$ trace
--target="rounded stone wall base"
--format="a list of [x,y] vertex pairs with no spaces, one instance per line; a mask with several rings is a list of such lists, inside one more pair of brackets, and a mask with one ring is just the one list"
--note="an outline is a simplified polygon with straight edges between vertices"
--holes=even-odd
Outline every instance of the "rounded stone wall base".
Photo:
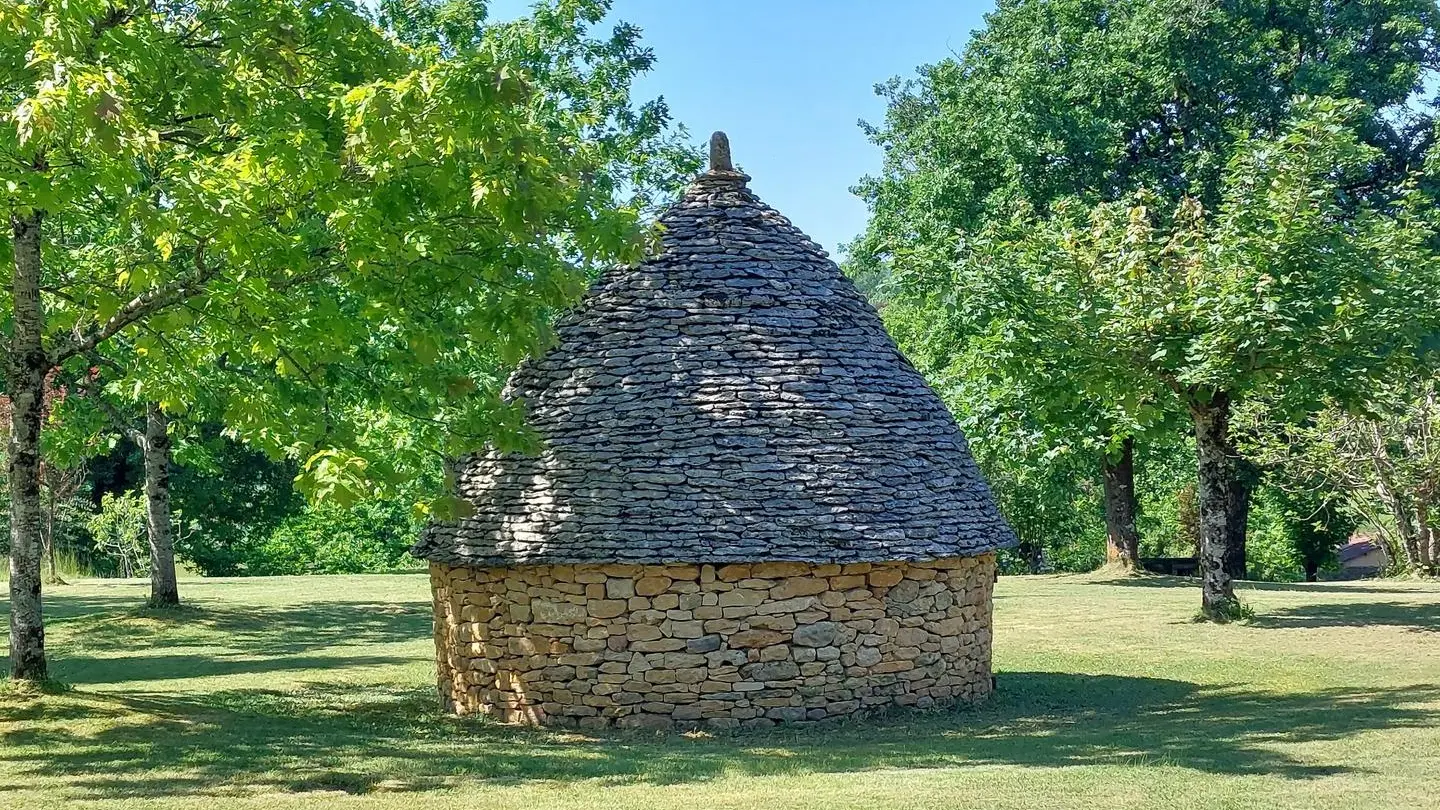
[[991,692],[991,598],[996,559],[991,555],[913,563],[829,565],[783,562],[730,565],[542,565],[482,569],[431,563],[441,706],[460,715],[487,714],[503,721],[593,728],[752,727],[850,716],[892,706],[928,707],[981,699]]

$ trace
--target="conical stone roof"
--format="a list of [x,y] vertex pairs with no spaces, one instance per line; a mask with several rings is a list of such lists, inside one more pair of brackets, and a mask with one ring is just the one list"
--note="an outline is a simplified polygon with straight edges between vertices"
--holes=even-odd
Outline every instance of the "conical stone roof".
[[639,266],[615,269],[598,280],[579,305],[559,322],[555,347],[515,371],[508,393],[523,400],[544,448],[537,456],[485,452],[461,460],[457,487],[476,512],[456,523],[432,523],[413,552],[430,561],[479,566],[598,562],[652,564],[772,561],[841,562],[911,561],[975,555],[1015,543],[949,411],[890,340],[873,308],[817,245],[747,189],[748,176],[732,170],[723,134],[712,140],[712,170],[698,178],[662,218],[664,250]]

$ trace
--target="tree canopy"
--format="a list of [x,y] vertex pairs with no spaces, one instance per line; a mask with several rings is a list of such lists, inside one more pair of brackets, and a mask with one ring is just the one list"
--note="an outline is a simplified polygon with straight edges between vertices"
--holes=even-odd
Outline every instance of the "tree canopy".
[[[1221,555],[1243,537],[1252,477],[1234,448],[1227,419],[1232,401],[1263,397],[1277,420],[1296,417],[1333,400],[1358,406],[1391,363],[1413,362],[1434,321],[1426,304],[1434,287],[1432,178],[1421,172],[1435,137],[1433,106],[1422,96],[1437,65],[1435,3],[1404,0],[1364,4],[1137,2],[1122,0],[1001,1],[961,56],[923,68],[917,80],[885,84],[886,120],[868,132],[886,152],[883,172],[859,184],[873,214],[867,230],[851,247],[850,270],[878,287],[890,310],[927,323],[926,350],[943,343],[969,366],[968,389],[981,401],[1007,401],[1025,412],[1040,444],[1107,449],[1107,483],[1115,449],[1189,427],[1199,443],[1201,520]],[[1226,583],[1215,582],[1205,602],[1231,601]]]
[[488,440],[515,441],[521,416],[497,400],[497,368],[544,343],[550,313],[577,295],[590,269],[638,257],[649,241],[642,215],[654,192],[692,161],[661,103],[631,104],[629,83],[653,61],[630,25],[598,38],[589,31],[609,9],[603,0],[558,0],[513,23],[489,23],[480,2],[384,3],[374,21],[353,4],[313,0],[212,0],[197,3],[83,2],[10,6],[0,19],[5,127],[0,127],[0,180],[11,225],[3,256],[15,268],[5,289],[7,389],[11,396],[12,662],[16,678],[44,677],[35,554],[37,494],[30,485],[39,446],[41,381],[53,370],[106,365],[109,389],[176,415],[193,409],[270,454],[297,459],[310,492],[344,501],[376,480],[397,480]]

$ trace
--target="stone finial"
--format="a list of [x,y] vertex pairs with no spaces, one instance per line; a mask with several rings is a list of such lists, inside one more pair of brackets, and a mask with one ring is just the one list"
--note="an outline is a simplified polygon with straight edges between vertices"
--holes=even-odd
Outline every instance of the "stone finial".
[[717,131],[712,134],[709,144],[709,160],[711,172],[734,172],[735,170],[732,162],[730,146],[727,135],[722,131]]

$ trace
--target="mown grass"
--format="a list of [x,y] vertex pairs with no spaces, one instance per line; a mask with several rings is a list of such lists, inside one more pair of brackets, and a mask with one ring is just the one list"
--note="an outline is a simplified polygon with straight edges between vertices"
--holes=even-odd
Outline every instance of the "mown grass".
[[419,575],[185,581],[186,608],[144,609],[144,584],[90,581],[54,588],[47,596],[54,675],[71,688],[49,694],[0,691],[0,807],[190,808],[195,807],[513,808],[1034,807],[1115,808],[1429,808],[1440,794],[1440,585],[1386,582],[1252,587],[1243,596],[1257,613],[1249,623],[1221,627],[1191,622],[1199,595],[1189,583],[1163,578],[1036,577],[1002,579],[997,592],[997,696],[981,708],[933,714],[906,714],[827,728],[718,736],[588,735],[517,730],[435,714],[427,586]]

